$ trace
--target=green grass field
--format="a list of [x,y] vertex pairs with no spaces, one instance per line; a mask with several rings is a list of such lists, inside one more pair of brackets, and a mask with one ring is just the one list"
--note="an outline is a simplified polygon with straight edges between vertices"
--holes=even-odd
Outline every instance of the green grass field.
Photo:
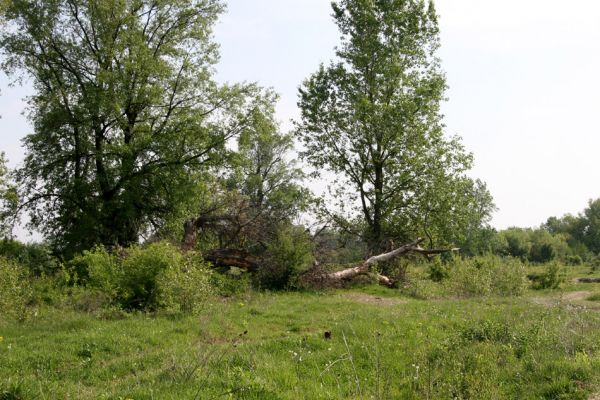
[[[493,298],[430,300],[417,300],[404,296],[400,291],[371,286],[365,288],[317,293],[252,293],[237,298],[213,299],[198,316],[180,316],[133,314],[103,318],[67,308],[43,307],[24,323],[0,321],[0,399],[416,399],[594,399],[600,389],[600,285],[571,283],[576,273],[570,272],[565,291],[529,291],[521,298]],[[331,332],[331,339],[325,338],[325,331]]]

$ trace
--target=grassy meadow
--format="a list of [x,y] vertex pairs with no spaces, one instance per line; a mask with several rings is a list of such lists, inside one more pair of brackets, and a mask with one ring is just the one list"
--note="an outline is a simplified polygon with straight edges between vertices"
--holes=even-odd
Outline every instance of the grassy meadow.
[[319,292],[248,292],[231,297],[213,297],[197,315],[106,312],[102,313],[84,312],[68,306],[40,306],[26,321],[18,322],[3,318],[0,323],[0,399],[409,399],[593,399],[600,391],[600,290],[597,284],[579,284],[574,281],[577,276],[590,276],[585,267],[570,267],[563,290],[528,290],[520,297],[486,297],[419,300],[407,295],[407,289],[396,290],[375,286]]

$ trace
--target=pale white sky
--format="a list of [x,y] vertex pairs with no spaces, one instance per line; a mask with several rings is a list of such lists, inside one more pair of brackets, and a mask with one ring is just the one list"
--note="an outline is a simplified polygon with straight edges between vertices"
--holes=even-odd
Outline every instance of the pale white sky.
[[[440,53],[449,84],[448,101],[443,108],[448,133],[461,135],[466,146],[475,156],[475,166],[472,175],[487,182],[499,209],[492,220],[495,227],[539,225],[549,217],[582,211],[589,199],[600,197],[600,171],[597,160],[600,144],[600,3],[594,0],[572,0],[568,2],[555,0],[436,0],[440,20],[442,47]],[[215,38],[221,45],[221,62],[218,67],[218,78],[223,81],[254,81],[273,88],[282,95],[277,114],[286,128],[298,114],[296,105],[298,85],[323,62],[328,62],[333,56],[333,48],[339,41],[339,34],[330,18],[330,0],[228,0],[228,13],[222,17],[215,30]],[[19,140],[32,129],[21,114],[24,104],[21,99],[31,92],[27,87],[8,88],[5,76],[0,76],[0,149],[7,153],[12,167],[24,158]]]

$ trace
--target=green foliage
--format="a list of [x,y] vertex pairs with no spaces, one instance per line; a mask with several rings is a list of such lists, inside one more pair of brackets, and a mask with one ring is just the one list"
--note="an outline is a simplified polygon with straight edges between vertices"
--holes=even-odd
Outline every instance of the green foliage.
[[582,232],[582,241],[591,252],[595,254],[600,253],[600,199],[593,200],[595,201],[590,200],[587,207],[583,212],[582,218],[584,222]]
[[283,222],[289,222],[301,212],[306,210],[309,198],[308,191],[298,184],[304,177],[302,170],[297,168],[295,160],[288,159],[289,155],[293,148],[293,138],[291,134],[282,134],[275,118],[274,107],[276,96],[271,93],[271,101],[261,109],[256,108],[251,115],[251,121],[241,133],[238,140],[238,150],[236,154],[232,172],[227,181],[227,186],[238,190],[248,198],[249,203],[256,213],[268,218],[271,224],[276,225]]
[[224,6],[219,0],[115,1],[60,0],[37,2],[18,0],[9,2],[0,27],[1,69],[17,78],[31,78],[35,94],[28,99],[28,112],[34,131],[24,139],[26,154],[23,166],[16,171],[16,179],[32,224],[68,257],[97,244],[126,246],[138,242],[140,236],[163,226],[170,217],[189,205],[193,193],[190,189],[211,167],[222,163],[227,153],[226,143],[238,133],[257,104],[266,101],[255,85],[218,85],[213,78],[214,66],[218,59],[218,48],[212,40],[211,29]]
[[303,83],[298,97],[302,117],[297,129],[304,146],[303,157],[318,171],[326,169],[337,175],[333,193],[339,212],[329,212],[336,223],[364,236],[373,252],[379,252],[387,239],[403,242],[425,235],[435,243],[467,240],[465,234],[472,235],[487,222],[494,207],[490,195],[483,183],[468,178],[464,173],[471,167],[472,156],[465,151],[458,138],[447,139],[444,135],[440,106],[447,85],[436,54],[439,45],[437,16],[432,3],[394,0],[388,1],[341,0],[332,3],[334,19],[341,33],[341,43],[336,52],[337,59],[329,65],[323,66]]
[[578,255],[568,255],[565,260],[565,262],[567,265],[574,266],[578,266],[583,264],[583,259]]
[[575,216],[568,214],[560,218],[554,217],[549,218],[543,226],[544,229],[556,236],[561,235],[568,244],[572,254],[579,256],[583,259],[587,259],[600,252],[600,199],[588,201],[588,205],[582,212]]
[[563,269],[559,263],[555,262],[550,262],[545,267],[545,271],[541,274],[537,276],[534,282],[533,287],[535,289],[558,289],[565,280],[565,274]]
[[271,242],[267,244],[267,248],[265,252],[266,260],[265,264],[257,271],[254,277],[256,285],[263,289],[270,289],[279,290],[288,288],[294,284],[295,279],[299,273],[307,269],[311,266],[313,260],[312,251],[312,243],[308,234],[302,227],[288,226],[283,226],[278,229],[275,239]]
[[211,283],[215,290],[217,295],[225,297],[233,297],[248,293],[251,288],[251,281],[250,274],[236,267],[232,267],[230,270],[223,274],[215,273],[211,274],[210,279],[211,279]]
[[436,258],[428,264],[429,270],[429,277],[432,281],[437,282],[441,282],[449,277],[450,273],[449,272],[448,266],[444,264],[440,258]]
[[108,251],[102,246],[95,246],[92,250],[83,252],[82,254],[75,257],[69,262],[68,268],[73,276],[74,282],[80,283],[103,292],[112,299],[116,299],[117,292],[121,283],[122,271],[119,265],[116,255]]
[[26,270],[21,266],[12,261],[6,259],[0,256],[0,315],[21,320],[25,319],[27,315],[27,305],[32,296],[30,284],[27,278]]
[[191,313],[199,311],[212,291],[210,280],[211,274],[199,255],[192,252],[184,254],[177,248],[166,242],[158,242],[143,246],[135,246],[119,250],[119,255],[110,252],[100,245],[75,257],[68,265],[77,276],[76,280],[93,292],[82,294],[80,299],[81,309],[98,308],[85,306],[87,304],[113,304],[128,310],[140,310],[151,311],[164,310]]
[[169,311],[188,313],[197,313],[206,305],[208,297],[214,293],[210,278],[211,274],[208,267],[199,255],[190,253],[183,256],[180,260],[181,264],[171,264],[161,273],[157,276],[156,285],[158,295],[156,300],[159,308]]
[[505,244],[495,249],[494,253],[500,255],[507,255],[513,257],[519,258],[524,261],[530,261],[534,263],[546,263],[556,259],[565,260],[572,255],[573,250],[570,247],[565,237],[560,234],[554,234],[543,228],[536,229],[510,228],[497,233],[499,240]]
[[52,253],[50,249],[46,244],[36,243],[23,243],[16,240],[0,240],[0,256],[12,260],[26,268],[32,276],[52,275],[58,272],[61,267],[61,263]]
[[526,260],[528,256],[531,249],[531,243],[529,239],[529,235],[527,230],[518,228],[509,228],[509,229],[502,231],[501,234],[505,239],[507,244],[507,253],[506,255],[524,260]]
[[454,291],[458,295],[468,297],[482,295],[511,296],[519,296],[523,294],[527,286],[526,272],[525,267],[522,263],[515,259],[509,259],[489,256],[457,260],[451,268],[451,272],[448,284]]

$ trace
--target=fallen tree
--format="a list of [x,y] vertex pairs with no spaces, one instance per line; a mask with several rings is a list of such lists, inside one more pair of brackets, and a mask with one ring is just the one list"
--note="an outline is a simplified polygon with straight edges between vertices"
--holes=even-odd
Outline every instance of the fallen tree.
[[[428,257],[438,254],[459,250],[458,248],[446,249],[425,249],[420,245],[425,239],[419,238],[412,242],[401,246],[392,251],[374,256],[369,258],[361,264],[335,272],[320,272],[313,270],[306,273],[307,280],[314,282],[318,282],[322,285],[333,286],[353,279],[358,276],[371,273],[371,269],[375,264],[389,261],[401,256],[411,253],[416,253]],[[390,287],[394,287],[397,283],[394,279],[377,273],[378,282],[382,285]]]

